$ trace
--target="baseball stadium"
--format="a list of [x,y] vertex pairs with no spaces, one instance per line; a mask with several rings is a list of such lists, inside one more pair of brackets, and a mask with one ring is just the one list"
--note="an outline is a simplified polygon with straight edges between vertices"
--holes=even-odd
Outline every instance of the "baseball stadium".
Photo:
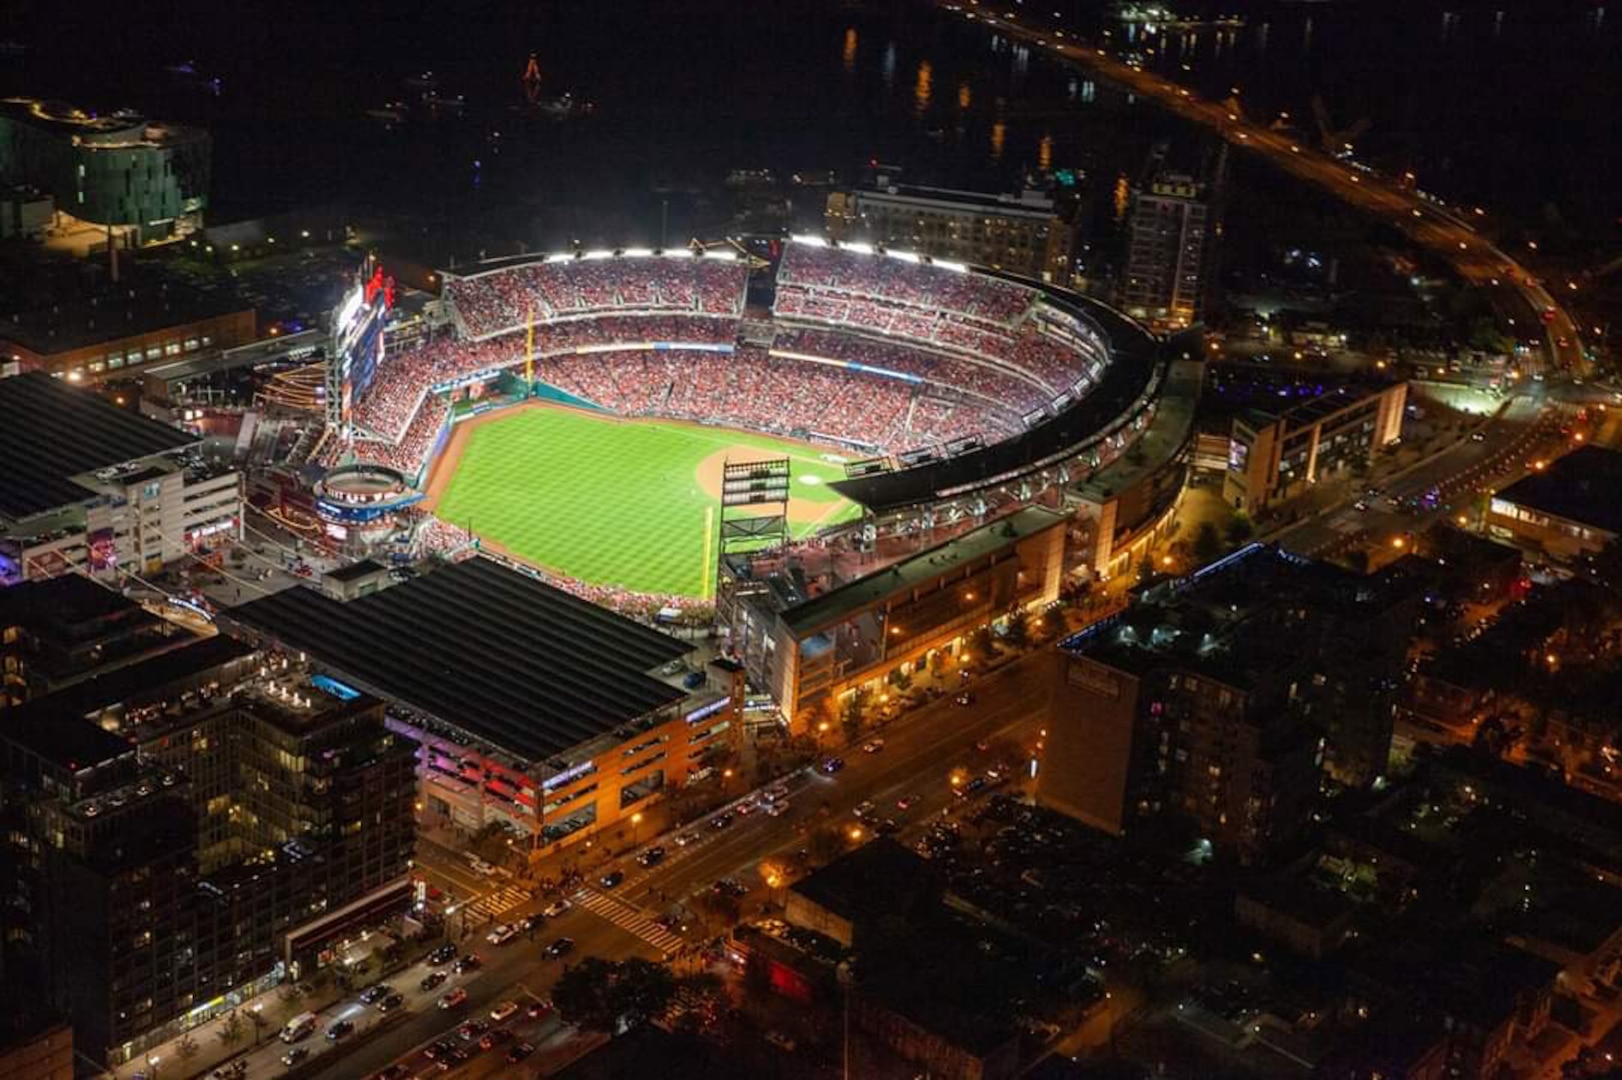
[[476,549],[503,555],[592,600],[612,604],[701,605],[715,594],[726,558],[781,547],[876,549],[891,539],[946,537],[1044,500],[1116,459],[1150,422],[1165,369],[1156,341],[1130,319],[1092,300],[1038,282],[907,252],[797,237],[749,247],[725,244],[670,251],[592,251],[508,258],[447,271],[428,331],[409,344],[383,343],[392,291],[377,274],[336,312],[326,400],[330,423],[310,457],[329,471],[318,505],[340,539],[397,542],[408,535],[413,554]]

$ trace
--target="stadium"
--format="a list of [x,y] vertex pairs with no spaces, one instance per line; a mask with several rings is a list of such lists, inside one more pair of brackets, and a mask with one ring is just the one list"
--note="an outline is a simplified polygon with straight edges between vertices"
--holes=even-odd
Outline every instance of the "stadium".
[[1157,341],[1131,320],[1098,302],[1037,282],[910,253],[799,237],[754,248],[726,245],[670,251],[631,250],[516,257],[446,272],[431,330],[408,345],[384,341],[392,287],[377,271],[335,314],[326,398],[329,426],[310,456],[341,478],[357,471],[400,478],[381,501],[317,499],[330,536],[343,541],[360,524],[366,538],[452,556],[475,546],[504,555],[591,599],[615,606],[701,607],[717,592],[726,558],[787,545],[868,551],[917,538],[943,539],[1035,503],[1059,506],[1058,491],[1118,458],[1151,420],[1165,369]]

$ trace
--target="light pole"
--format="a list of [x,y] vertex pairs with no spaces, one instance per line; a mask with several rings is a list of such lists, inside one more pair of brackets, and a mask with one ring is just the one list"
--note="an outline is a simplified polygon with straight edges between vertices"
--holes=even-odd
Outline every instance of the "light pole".
[[637,829],[643,819],[642,812],[634,812],[631,816],[632,833],[631,838],[631,845],[634,849],[637,843]]

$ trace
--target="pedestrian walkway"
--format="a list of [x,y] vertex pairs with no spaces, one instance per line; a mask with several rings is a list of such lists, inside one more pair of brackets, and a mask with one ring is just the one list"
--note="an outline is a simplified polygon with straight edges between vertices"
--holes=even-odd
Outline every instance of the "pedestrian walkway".
[[496,918],[528,901],[533,896],[530,891],[515,885],[508,885],[498,890],[481,896],[467,904],[466,909],[469,913],[469,917],[477,916],[492,919]]
[[591,889],[580,889],[572,898],[577,905],[628,931],[668,955],[674,955],[686,948],[687,942],[678,935],[663,928],[630,904]]

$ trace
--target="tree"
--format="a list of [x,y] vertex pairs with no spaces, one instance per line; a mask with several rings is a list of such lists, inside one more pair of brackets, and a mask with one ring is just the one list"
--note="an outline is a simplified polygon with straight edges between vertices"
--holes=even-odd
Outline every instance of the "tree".
[[176,1045],[176,1052],[183,1061],[188,1061],[197,1055],[199,1048],[195,1039],[189,1031],[180,1038]]
[[664,1014],[674,999],[676,988],[675,978],[665,965],[637,957],[631,957],[618,964],[610,986],[609,1001],[621,1028],[627,1031],[635,1029]]
[[911,673],[897,666],[890,674],[888,680],[896,690],[903,693],[910,689],[913,684],[913,677]]
[[1230,545],[1239,545],[1249,540],[1255,531],[1249,518],[1242,514],[1236,514],[1229,522],[1225,530],[1225,537]]
[[726,925],[731,925],[737,921],[741,913],[739,902],[736,898],[726,893],[714,890],[708,890],[695,895],[693,902],[706,916]]
[[279,999],[288,1004],[295,1004],[304,997],[304,989],[296,980],[289,980],[284,982],[278,987],[277,992]]
[[686,1006],[679,1023],[682,1028],[693,1031],[707,1030],[714,1027],[725,1014],[730,1004],[725,982],[721,977],[710,971],[702,971],[677,979],[677,994]]
[[1029,642],[1030,638],[1029,615],[1023,607],[1016,609],[1008,616],[1004,638],[1010,646],[1017,649],[1025,647]]
[[611,1037],[616,1033],[615,1014],[610,992],[616,965],[600,957],[587,957],[565,971],[553,987],[552,998],[559,1015],[564,1021],[586,1029],[607,1033]]
[[969,648],[972,656],[979,659],[983,662],[988,662],[997,655],[997,647],[995,637],[989,626],[981,626],[970,635]]
[[858,688],[845,700],[841,713],[841,721],[847,742],[853,742],[858,738],[862,728],[869,694],[865,688]]
[[240,1041],[245,1032],[244,1025],[239,1013],[233,1009],[225,1018],[217,1032],[217,1036],[221,1043],[228,1047]]
[[261,1011],[257,1009],[248,1011],[248,1017],[255,1030],[255,1046],[260,1041],[266,1028],[270,1026],[270,1021],[262,1015]]
[[1212,562],[1221,555],[1223,548],[1221,538],[1214,523],[1206,521],[1199,524],[1193,543],[1193,555],[1202,564]]
[[808,836],[806,848],[812,865],[824,865],[843,855],[847,847],[845,838],[838,832],[830,828],[824,827],[815,830]]

